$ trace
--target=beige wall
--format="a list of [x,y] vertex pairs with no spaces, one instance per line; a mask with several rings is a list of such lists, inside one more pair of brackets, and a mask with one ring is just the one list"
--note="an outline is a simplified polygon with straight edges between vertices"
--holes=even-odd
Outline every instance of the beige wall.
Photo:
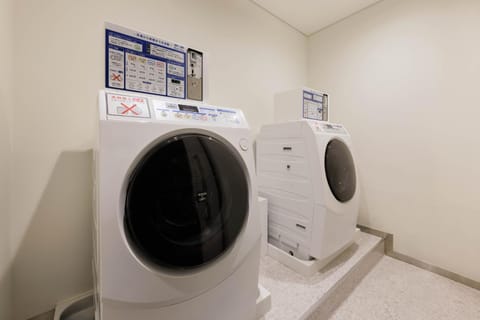
[[[10,246],[14,255],[14,277],[15,319],[24,319],[52,308],[55,302],[91,288],[90,257],[91,148],[94,140],[97,90],[104,86],[103,22],[108,21],[143,31],[203,50],[207,52],[209,102],[243,109],[255,132],[264,123],[272,121],[273,93],[303,85],[307,78],[307,39],[249,2],[242,0],[148,0],[130,1],[16,0],[14,10],[14,50],[15,62],[13,128],[9,117],[0,116],[0,181],[7,181],[10,141],[5,133],[12,132],[13,155],[11,187]],[[332,96],[332,120],[344,123],[353,134],[362,186],[361,223],[394,233],[396,250],[480,281],[480,233],[476,230],[480,224],[480,205],[476,203],[480,138],[476,117],[480,116],[478,81],[480,75],[478,31],[480,26],[479,1],[415,0],[387,0],[319,33],[309,39],[308,75],[310,87],[328,90]],[[1,38],[9,40],[7,2],[0,0]],[[0,188],[0,203],[3,218],[8,189],[4,183]],[[8,256],[7,239],[0,238],[0,260]],[[9,99],[8,82],[1,76],[0,92]],[[2,282],[0,304],[9,300]],[[2,45],[1,58],[10,56]],[[0,237],[9,233],[1,229]]]
[[91,247],[90,235],[91,149],[94,139],[97,91],[104,86],[104,20],[115,23],[207,51],[209,102],[243,109],[254,130],[273,118],[273,92],[302,85],[306,80],[306,38],[248,1],[242,0],[223,1],[219,0],[143,0],[135,1],[103,0],[76,1],[54,0],[49,1],[19,0],[15,3],[15,55],[16,59],[14,128],[13,137],[14,149],[12,219],[12,246],[15,252],[14,292],[16,319],[23,319],[52,308],[55,302],[91,288],[92,282],[90,269]]
[[479,129],[480,109],[480,44],[478,32],[480,28],[480,2],[476,0],[386,0],[309,38],[309,85],[316,88],[328,90],[332,95],[331,112],[332,120],[345,124],[352,134],[357,156],[362,189],[360,223],[395,234],[395,250],[471,278],[480,282],[480,203],[478,199],[480,175],[480,136]]
[[12,304],[11,277],[11,254],[9,236],[10,232],[9,225],[9,183],[11,152],[11,128],[12,92],[11,82],[13,58],[12,51],[12,29],[13,25],[12,16],[12,6],[13,2],[10,0],[0,0],[0,61],[2,62],[0,76],[0,320],[7,320],[11,319]]

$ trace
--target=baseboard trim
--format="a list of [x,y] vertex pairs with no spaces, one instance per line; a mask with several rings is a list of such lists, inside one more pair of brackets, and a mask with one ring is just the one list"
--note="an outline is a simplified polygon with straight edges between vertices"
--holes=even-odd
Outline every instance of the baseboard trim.
[[384,239],[385,243],[385,255],[426,270],[444,277],[462,284],[480,291],[480,282],[474,280],[463,276],[440,267],[429,264],[417,259],[401,253],[396,252],[393,248],[394,235],[389,233],[388,233],[362,225],[357,225],[358,228],[363,232],[378,236]]
[[362,225],[357,225],[358,228],[363,232],[377,236],[383,239],[384,241],[385,247],[384,245],[385,250],[385,254],[388,255],[392,252],[393,252],[393,234],[388,233]]

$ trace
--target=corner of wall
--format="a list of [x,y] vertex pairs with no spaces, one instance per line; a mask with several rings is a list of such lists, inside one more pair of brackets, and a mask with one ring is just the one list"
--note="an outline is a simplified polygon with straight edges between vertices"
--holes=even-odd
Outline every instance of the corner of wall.
[[0,50],[0,61],[2,61],[2,75],[0,78],[0,218],[2,222],[0,224],[0,319],[13,319],[13,305],[12,266],[13,256],[10,244],[11,223],[10,202],[10,190],[12,155],[12,141],[13,83],[12,79],[13,71],[13,16],[14,0],[0,0],[0,40],[2,44],[2,50]]

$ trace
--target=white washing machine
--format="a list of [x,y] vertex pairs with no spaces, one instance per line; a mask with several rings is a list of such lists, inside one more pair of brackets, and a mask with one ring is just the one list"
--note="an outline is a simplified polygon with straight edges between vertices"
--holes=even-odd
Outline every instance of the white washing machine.
[[342,125],[313,120],[299,120],[267,125],[262,128],[257,140],[257,176],[260,195],[268,199],[269,207],[268,217],[269,231],[269,242],[299,259],[308,260],[315,258],[320,261],[329,261],[338,254],[353,241],[359,208],[358,180],[351,148],[350,135]]
[[256,209],[257,203],[253,154],[249,128],[242,112],[234,109],[213,107],[198,103],[111,91],[101,91],[99,97],[99,137],[95,157],[95,246],[94,273],[95,279],[96,319],[107,320],[187,320],[236,319],[255,319],[260,249],[260,227]]

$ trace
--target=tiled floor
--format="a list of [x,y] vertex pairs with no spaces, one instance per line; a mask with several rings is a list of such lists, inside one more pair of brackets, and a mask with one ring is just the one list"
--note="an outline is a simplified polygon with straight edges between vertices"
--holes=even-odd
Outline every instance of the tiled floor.
[[385,256],[380,261],[336,311],[329,320],[439,320],[480,320],[480,291],[468,287],[440,276],[389,257]]

